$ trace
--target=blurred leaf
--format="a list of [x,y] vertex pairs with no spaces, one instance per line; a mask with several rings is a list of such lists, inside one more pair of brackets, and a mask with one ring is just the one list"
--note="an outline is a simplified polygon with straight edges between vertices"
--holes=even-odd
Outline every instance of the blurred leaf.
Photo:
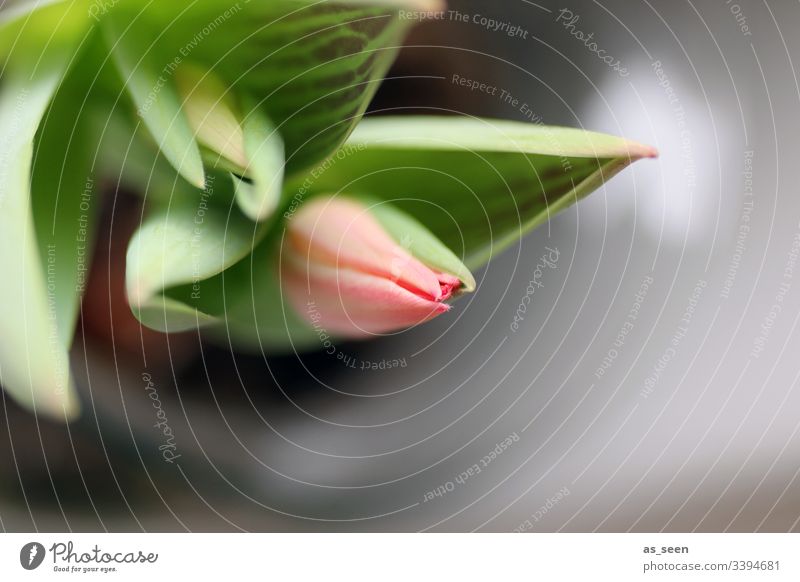
[[278,131],[258,109],[251,109],[243,123],[244,147],[247,164],[243,169],[244,175],[250,177],[250,180],[234,175],[237,202],[244,213],[252,219],[257,221],[264,220],[271,216],[280,204],[283,188],[285,157],[283,141]]
[[220,306],[220,319],[224,318],[224,325],[211,332],[237,348],[269,354],[286,353],[321,348],[325,332],[313,329],[283,297],[278,258],[279,250],[266,242],[255,249],[252,255],[225,272],[211,283],[225,290],[225,304]]
[[[560,211],[586,196],[635,160],[657,155],[654,149],[622,138],[574,129],[504,121],[467,118],[417,117],[390,118],[380,117],[362,121],[340,154],[316,172],[308,191],[358,193],[393,202],[397,207],[416,218],[452,250],[463,257],[468,268],[475,269]],[[298,179],[287,187],[296,193],[304,184]]]
[[53,309],[61,344],[67,348],[71,345],[81,300],[90,268],[101,194],[98,178],[93,171],[93,159],[98,141],[94,116],[99,114],[101,109],[95,101],[89,106],[85,100],[92,91],[91,82],[75,66],[65,78],[42,122],[36,139],[32,175],[32,209],[41,259],[46,271],[49,301]]
[[[139,123],[133,123],[130,117],[121,113],[118,107],[104,117],[97,119],[98,132],[101,136],[96,146],[97,152],[96,166],[102,169],[103,173],[116,184],[120,184],[139,193],[149,201],[163,201],[169,199],[176,187],[176,181],[181,179],[166,159],[147,143],[146,129]],[[192,199],[197,199],[197,191],[184,188],[179,191]]]
[[58,46],[62,39],[78,38],[93,22],[88,13],[89,0],[22,0],[0,10],[0,62],[12,57],[18,66],[33,66],[44,49],[51,45]]
[[[223,343],[230,343],[246,350],[279,353],[318,347],[319,335],[285,303],[281,293],[281,284],[278,265],[278,250],[273,246],[277,242],[274,237],[270,240],[261,239],[243,260],[231,260],[226,268],[211,275],[209,269],[207,278],[180,281],[172,279],[140,309],[133,309],[139,319],[147,326],[160,331],[180,331],[199,327],[207,328],[208,333]],[[132,245],[129,251],[129,286],[133,281],[131,253],[135,252]],[[265,231],[263,224],[256,235],[260,237]],[[250,233],[254,227],[251,222]]]
[[198,142],[208,150],[207,160],[213,167],[228,170],[234,183],[237,202],[244,213],[253,220],[260,221],[269,218],[278,206],[283,188],[284,146],[278,130],[268,122],[259,109],[252,107],[250,100],[245,99],[249,112],[243,121],[230,91],[213,73],[191,66],[184,65],[176,74],[177,84],[184,100],[184,106],[190,125],[196,133]]
[[176,84],[189,125],[199,144],[211,150],[210,160],[213,166],[216,162],[215,157],[219,156],[223,158],[222,163],[229,167],[240,169],[247,165],[247,159],[244,150],[244,139],[238,116],[233,110],[234,106],[226,85],[212,73],[191,65],[183,64],[175,73]]
[[147,326],[160,331],[175,332],[210,324],[216,321],[213,316],[174,298],[163,296],[166,290],[184,285],[192,286],[188,299],[200,299],[204,292],[203,281],[217,275],[249,254],[262,235],[263,230],[236,212],[228,212],[224,204],[215,203],[211,198],[216,195],[214,180],[210,178],[208,187],[198,201],[177,195],[172,203],[150,214],[131,240],[128,250],[126,264],[126,286],[129,302],[135,315]]
[[20,403],[57,418],[72,418],[78,413],[79,406],[71,384],[67,346],[62,340],[70,335],[67,330],[59,329],[59,312],[65,313],[50,279],[53,275],[46,273],[36,235],[31,205],[30,179],[34,139],[41,120],[74,56],[81,39],[55,33],[52,37],[53,42],[38,55],[38,65],[23,72],[18,69],[7,70],[0,92],[0,187],[0,268],[5,282],[0,288],[0,382]]
[[137,108],[137,112],[155,140],[157,145],[176,170],[190,183],[202,189],[204,183],[204,170],[199,148],[192,130],[181,106],[181,101],[171,81],[164,80],[157,72],[161,67],[154,64],[152,55],[142,52],[142,39],[131,29],[136,21],[127,27],[124,19],[108,17],[104,23],[106,36],[122,79]]

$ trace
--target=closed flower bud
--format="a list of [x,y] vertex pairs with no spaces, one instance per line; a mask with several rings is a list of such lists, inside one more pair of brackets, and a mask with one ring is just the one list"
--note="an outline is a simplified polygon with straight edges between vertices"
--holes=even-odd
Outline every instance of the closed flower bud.
[[[374,208],[347,197],[320,197],[307,202],[289,222],[281,260],[282,283],[291,305],[311,323],[341,337],[356,338],[404,329],[429,320],[451,309],[446,301],[460,292],[473,290],[474,281],[460,261],[429,232],[411,218],[384,204]],[[431,257],[422,256],[426,251]]]

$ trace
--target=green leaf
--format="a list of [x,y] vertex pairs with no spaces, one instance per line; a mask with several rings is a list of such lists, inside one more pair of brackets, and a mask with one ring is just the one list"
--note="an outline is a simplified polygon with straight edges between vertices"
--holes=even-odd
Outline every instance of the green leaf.
[[253,251],[252,255],[208,283],[217,286],[219,296],[224,291],[225,302],[218,305],[219,320],[225,324],[211,330],[212,334],[244,350],[273,354],[319,349],[324,338],[303,320],[286,301],[281,291],[282,285],[279,269],[278,249],[274,247],[280,240],[266,240]]
[[181,101],[172,82],[158,73],[161,67],[148,51],[148,46],[142,43],[150,31],[141,31],[151,23],[135,18],[128,24],[124,18],[109,17],[104,22],[105,34],[122,79],[136,107],[136,111],[155,140],[157,145],[175,169],[189,182],[199,188],[203,188],[205,178],[201,155],[192,129],[181,106]]
[[270,217],[279,204],[283,188],[284,144],[278,131],[252,103],[250,99],[244,99],[250,112],[243,121],[230,91],[213,73],[191,66],[184,65],[176,74],[177,85],[184,100],[183,106],[190,124],[196,134],[198,142],[208,150],[207,160],[213,167],[230,170],[236,193],[235,197],[240,207],[247,216],[256,221],[261,221]]
[[[214,202],[211,197],[222,195],[214,192],[216,179],[210,176],[207,188],[197,201],[177,194],[173,203],[152,213],[135,234],[128,248],[126,264],[126,287],[129,302],[135,315],[147,326],[160,331],[175,332],[211,324],[217,321],[216,317],[188,304],[193,300],[201,301],[205,293],[204,281],[220,273],[249,254],[263,235],[263,230],[236,212],[228,212],[226,205]],[[167,295],[170,288],[188,286],[188,295],[184,301]]]
[[443,0],[332,0],[332,4],[380,6],[384,6],[401,9],[431,12],[441,11],[446,9],[446,2]]
[[79,38],[91,23],[87,8],[89,4],[88,0],[22,0],[0,10],[0,62],[10,59],[21,65],[34,66],[44,48],[50,45],[58,46],[62,39]]
[[260,110],[253,108],[243,122],[244,146],[247,164],[243,169],[245,175],[250,177],[250,181],[234,176],[236,199],[243,212],[252,219],[258,221],[264,220],[273,215],[281,202],[283,186],[285,158],[283,140],[277,129],[267,119]]
[[358,194],[393,202],[398,208],[415,217],[473,270],[560,211],[586,196],[635,160],[656,155],[655,149],[622,138],[574,129],[486,119],[429,117],[377,117],[362,122],[336,157],[312,173],[313,179],[305,182],[299,178],[286,186],[292,192],[342,192]]
[[[175,187],[177,180],[181,180],[164,156],[159,155],[157,150],[150,145],[146,135],[147,129],[124,114],[117,107],[101,120],[101,137],[96,146],[97,152],[96,166],[102,169],[108,178],[130,190],[147,197],[148,202],[154,200],[162,202],[170,197]],[[196,190],[180,191],[195,200],[198,195]]]
[[[241,349],[271,353],[288,353],[293,349],[302,350],[312,349],[319,346],[319,336],[293,309],[282,296],[276,243],[280,242],[273,237],[260,240],[244,260],[231,261],[220,271],[205,278],[181,283],[172,281],[173,286],[162,290],[140,307],[134,307],[134,313],[147,326],[160,331],[180,331],[202,327],[211,338],[217,337],[221,343],[232,343]],[[133,287],[135,274],[131,270],[136,261],[133,243],[129,251],[128,268],[129,287]],[[266,230],[262,224],[256,236],[261,236]],[[129,289],[129,294],[135,293],[135,289]]]
[[218,322],[217,318],[192,307],[183,302],[161,295],[151,297],[145,304],[136,306],[134,313],[140,321],[152,329],[164,332],[178,332],[205,327]]
[[0,383],[17,401],[42,413],[62,419],[75,417],[79,410],[79,405],[71,382],[67,347],[63,341],[70,333],[59,325],[59,311],[68,318],[59,307],[38,246],[31,205],[30,176],[34,139],[41,120],[74,56],[81,37],[55,33],[47,49],[39,52],[37,66],[26,70],[8,69],[0,89],[0,184],[0,268],[5,281],[0,289]]
[[[77,73],[76,67],[69,73],[59,89],[40,127],[36,142],[32,174],[32,209],[41,261],[46,271],[48,299],[53,309],[61,344],[67,348],[71,345],[79,310],[79,305],[88,277],[97,225],[97,216],[101,203],[99,181],[93,170],[92,164],[98,137],[94,116],[99,114],[101,109],[95,101],[90,107],[84,100],[92,96],[91,80]],[[86,65],[85,59],[79,64]]]
[[231,102],[232,98],[225,84],[209,71],[204,71],[198,67],[185,64],[175,71],[175,81],[189,125],[198,143],[214,152],[209,159],[213,163],[213,155],[223,157],[222,164],[240,169],[248,164],[244,149],[244,137],[237,113],[233,112],[234,106]]
[[[361,116],[396,54],[405,33],[414,22],[399,17],[398,6],[418,6],[419,2],[402,3],[382,1],[351,3],[274,0],[267,2],[232,3],[216,0],[187,4],[175,2],[121,2],[111,10],[118,31],[112,38],[124,41],[126,71],[135,71],[139,62],[148,63],[146,80],[134,89],[140,103],[155,86],[172,87],[176,71],[186,66],[197,66],[218,76],[235,94],[254,98],[265,118],[274,123],[284,142],[289,173],[301,170],[327,157],[344,141]],[[152,122],[150,129],[155,132],[171,129],[177,118],[170,90],[166,95],[170,105],[166,122],[160,129]],[[185,144],[176,152],[182,156],[186,150]],[[122,23],[131,27],[123,35]]]

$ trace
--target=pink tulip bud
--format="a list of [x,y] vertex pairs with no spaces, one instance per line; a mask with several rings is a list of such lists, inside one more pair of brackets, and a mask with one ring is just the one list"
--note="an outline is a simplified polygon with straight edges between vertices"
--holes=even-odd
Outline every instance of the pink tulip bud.
[[281,260],[282,285],[290,303],[310,323],[342,337],[355,338],[404,329],[429,320],[451,309],[446,302],[463,284],[456,276],[440,272],[427,266],[391,237],[367,207],[358,201],[341,197],[320,197],[305,203],[288,224]]

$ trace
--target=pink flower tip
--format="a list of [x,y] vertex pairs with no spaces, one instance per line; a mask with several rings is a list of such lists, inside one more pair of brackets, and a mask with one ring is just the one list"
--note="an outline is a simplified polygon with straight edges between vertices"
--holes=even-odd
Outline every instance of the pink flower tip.
[[628,153],[630,157],[634,159],[647,158],[657,158],[659,154],[658,150],[652,146],[629,140],[628,143]]
[[324,329],[341,337],[356,338],[391,332],[417,325],[448,311],[451,307],[444,302],[452,297],[463,284],[457,277],[437,271],[427,266],[394,240],[364,205],[352,199],[341,197],[319,197],[305,203],[288,224],[281,257],[282,286],[289,302],[299,314],[317,329]]

